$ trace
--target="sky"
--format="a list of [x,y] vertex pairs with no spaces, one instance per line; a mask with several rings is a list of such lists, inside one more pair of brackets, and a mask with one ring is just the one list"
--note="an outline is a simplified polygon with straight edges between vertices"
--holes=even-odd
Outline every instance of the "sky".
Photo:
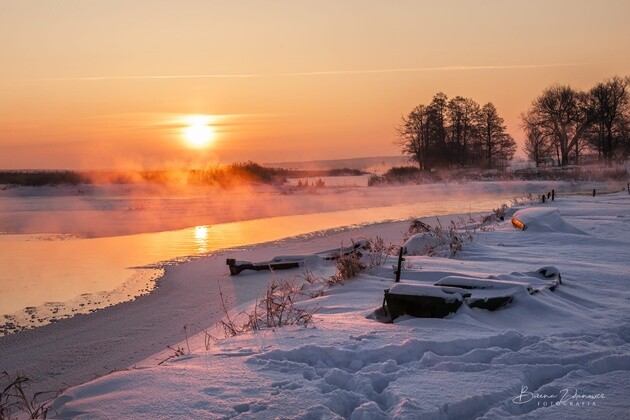
[[630,0],[517,1],[507,0],[454,1],[319,1],[277,0],[266,1],[62,0],[50,1],[0,0],[0,169],[98,169],[162,167],[242,161],[273,162],[397,155],[396,126],[415,105],[428,103],[436,92],[470,97],[482,104],[493,101],[517,142],[523,142],[519,116],[545,88],[557,82],[585,90],[614,75],[630,75]]

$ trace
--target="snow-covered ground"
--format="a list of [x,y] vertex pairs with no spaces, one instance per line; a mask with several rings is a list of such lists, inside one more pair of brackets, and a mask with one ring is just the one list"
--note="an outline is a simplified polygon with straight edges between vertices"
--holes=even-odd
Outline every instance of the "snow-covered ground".
[[[117,371],[66,391],[53,402],[51,417],[116,418],[476,418],[627,418],[630,405],[630,317],[629,312],[630,196],[625,192],[610,195],[563,197],[542,205],[558,211],[521,210],[520,216],[527,219],[528,230],[514,229],[509,217],[471,232],[474,239],[452,258],[406,256],[401,282],[431,284],[448,275],[482,278],[507,274],[512,277],[550,265],[559,268],[563,283],[554,291],[545,290],[537,294],[518,293],[511,305],[493,312],[465,306],[444,319],[401,317],[390,323],[377,322],[374,315],[382,303],[384,290],[392,285],[395,256],[343,284],[325,289],[322,294],[299,303],[303,308],[317,308],[313,324],[248,332],[208,344],[205,331],[176,345],[187,354],[159,364],[174,353],[170,350],[153,356],[127,370]],[[313,252],[349,243],[352,238],[380,236],[401,245],[406,225],[400,221],[267,246],[245,248],[238,251],[238,259],[263,260],[278,255]],[[234,313],[251,309],[263,286],[273,280],[270,272],[245,272],[222,285],[224,294],[233,298]],[[198,291],[212,288],[228,278],[208,278],[209,263],[215,256],[181,265],[165,275],[198,283]],[[169,299],[182,299],[173,281],[164,281],[165,288],[143,298],[157,309]],[[309,267],[313,276],[326,278],[335,273],[334,263],[320,262]],[[102,325],[113,347],[135,334],[121,330],[118,338],[106,323]],[[277,272],[274,276],[300,282],[301,269]],[[190,294],[189,310],[203,303],[208,294]],[[78,322],[117,320],[95,313]],[[183,337],[181,331],[165,333],[165,340]],[[165,330],[174,326],[173,320],[163,319]],[[67,359],[61,370],[76,368]],[[219,327],[207,331],[218,337]],[[306,291],[323,287],[307,285]]]

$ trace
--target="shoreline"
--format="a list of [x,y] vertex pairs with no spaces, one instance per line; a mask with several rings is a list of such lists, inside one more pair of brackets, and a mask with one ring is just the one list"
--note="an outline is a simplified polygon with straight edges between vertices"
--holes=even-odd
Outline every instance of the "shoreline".
[[[165,266],[165,272],[152,292],[130,301],[105,308],[89,314],[81,314],[43,326],[0,337],[0,371],[17,372],[29,378],[29,388],[31,392],[53,391],[81,384],[115,371],[124,370],[164,352],[167,346],[182,342],[186,337],[184,326],[188,326],[193,331],[213,328],[224,315],[219,300],[219,284],[230,308],[255,300],[267,288],[267,279],[256,273],[252,273],[231,277],[225,262],[225,257],[234,255],[253,260],[266,260],[281,254],[307,254],[335,247],[361,237],[381,236],[386,241],[400,241],[408,223],[407,221],[375,223],[365,226],[335,229],[258,244],[222,250],[184,262]],[[279,276],[300,274],[296,269]],[[207,273],[202,277],[194,276],[201,271]]]
[[[131,282],[137,275],[127,267],[161,267],[160,263],[205,254],[211,251],[266,242],[316,231],[345,228],[386,221],[490,211],[526,191],[535,191],[555,185],[547,183],[514,183],[478,182],[450,185],[435,184],[404,186],[389,189],[375,188],[330,189],[313,195],[300,193],[292,196],[269,196],[277,193],[268,189],[240,194],[233,191],[228,196],[214,197],[150,196],[134,203],[138,196],[133,193],[122,201],[116,192],[120,187],[98,191],[99,197],[54,198],[55,189],[46,188],[31,193],[37,198],[0,197],[0,223],[10,231],[37,230],[33,240],[9,234],[0,237],[0,255],[4,254],[4,263],[8,268],[0,277],[0,290],[5,290],[0,303],[1,309],[17,308],[0,313],[6,315],[0,331],[10,332],[58,321],[74,314],[90,312],[131,299],[154,288],[154,281]],[[220,218],[231,219],[232,213],[209,214],[218,208],[232,204],[231,198],[241,200],[237,207],[244,213],[237,215],[245,221],[208,224]],[[85,235],[85,227],[99,230],[99,235],[74,237],[70,231]],[[143,232],[159,225],[160,232],[117,235],[126,231]],[[42,234],[44,224],[59,233]],[[172,223],[184,224],[184,229],[172,230]],[[127,205],[139,206],[137,211],[124,210]],[[40,262],[31,270],[24,270],[35,260]],[[252,207],[242,210],[243,205],[256,201]],[[565,191],[576,186],[563,185]],[[113,236],[101,236],[107,233],[117,233]]]

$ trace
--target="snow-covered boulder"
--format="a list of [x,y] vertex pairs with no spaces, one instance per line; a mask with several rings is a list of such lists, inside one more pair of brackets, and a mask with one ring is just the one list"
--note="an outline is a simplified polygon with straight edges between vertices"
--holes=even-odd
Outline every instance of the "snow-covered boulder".
[[538,207],[522,209],[514,213],[513,218],[522,223],[527,231],[534,232],[556,232],[576,234],[586,234],[585,232],[567,222],[560,214],[558,208]]

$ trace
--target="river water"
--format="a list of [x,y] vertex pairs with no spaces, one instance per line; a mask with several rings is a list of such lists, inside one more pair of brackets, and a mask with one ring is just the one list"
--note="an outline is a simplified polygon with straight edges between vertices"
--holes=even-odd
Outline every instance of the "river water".
[[403,220],[416,217],[486,211],[508,201],[513,194],[476,196],[474,201],[457,197],[425,202],[266,218],[209,225],[201,225],[179,230],[97,238],[83,238],[70,235],[48,234],[0,234],[0,318],[0,334],[46,324],[79,313],[85,313],[132,299],[153,289],[167,264],[175,260],[202,255],[218,250],[270,241],[325,230],[392,220]]

